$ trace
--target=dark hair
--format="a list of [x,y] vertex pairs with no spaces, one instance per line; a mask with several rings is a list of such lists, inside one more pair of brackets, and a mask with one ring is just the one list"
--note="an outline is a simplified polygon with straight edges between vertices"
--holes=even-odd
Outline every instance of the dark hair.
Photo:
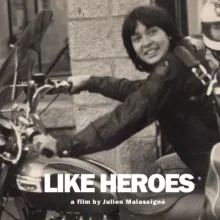
[[140,22],[149,28],[150,27],[157,26],[163,30],[164,31],[165,31],[168,36],[171,37],[170,44],[171,49],[176,45],[179,43],[182,38],[182,37],[179,31],[175,25],[171,17],[167,11],[162,8],[158,6],[155,6],[149,5],[147,6],[143,6],[136,8],[129,13],[126,17],[123,24],[122,31],[122,36],[124,45],[130,58],[138,70],[143,71],[149,71],[153,66],[145,63],[137,56],[133,48],[131,40],[131,36],[134,35],[138,20]]

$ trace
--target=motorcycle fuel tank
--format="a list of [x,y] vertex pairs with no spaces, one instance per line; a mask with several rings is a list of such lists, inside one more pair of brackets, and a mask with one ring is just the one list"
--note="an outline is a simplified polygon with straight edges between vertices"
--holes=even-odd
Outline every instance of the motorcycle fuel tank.
[[[18,170],[16,178],[17,186],[22,192],[24,198],[30,206],[39,209],[56,210],[70,212],[86,213],[91,212],[99,214],[100,213],[104,213],[108,214],[117,210],[118,206],[114,203],[110,204],[105,201],[112,201],[116,199],[116,194],[111,192],[108,188],[106,192],[100,192],[101,183],[100,185],[100,175],[104,174],[108,176],[115,173],[114,171],[99,162],[89,159],[83,158],[79,159],[75,158],[60,158],[56,157],[52,158],[48,158],[34,154],[29,155]],[[73,190],[69,192],[45,192],[45,174],[50,175],[50,180],[51,188],[56,188],[58,185],[58,175],[63,174],[63,176],[68,175],[72,176],[79,174],[94,174],[95,178],[93,180],[93,188],[95,188],[95,192],[77,192]],[[77,178],[77,184],[80,185],[82,178]],[[63,182],[63,187],[66,185]],[[97,204],[99,200],[101,202]]]

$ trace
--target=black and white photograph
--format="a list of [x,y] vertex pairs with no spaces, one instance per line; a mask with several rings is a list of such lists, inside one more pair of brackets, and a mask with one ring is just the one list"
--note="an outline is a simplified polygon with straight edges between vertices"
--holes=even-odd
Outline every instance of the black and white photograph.
[[0,0],[0,191],[0,220],[6,220],[220,220],[220,0]]

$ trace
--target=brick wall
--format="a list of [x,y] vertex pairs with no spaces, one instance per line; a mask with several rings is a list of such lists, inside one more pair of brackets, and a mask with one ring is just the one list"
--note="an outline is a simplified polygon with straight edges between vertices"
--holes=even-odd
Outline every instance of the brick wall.
[[[137,6],[145,4],[149,4],[149,0],[80,0],[67,0],[68,4],[69,28],[68,27],[69,34],[70,46],[71,64],[72,74],[77,75],[90,74],[94,75],[124,77],[134,80],[135,79],[146,77],[146,74],[138,72],[128,58],[122,43],[121,36],[121,29],[124,16],[127,12]],[[152,162],[156,160],[155,139],[155,125],[152,125],[129,139],[113,150],[97,153],[91,156],[105,163],[120,172],[130,173],[149,172]],[[77,131],[81,130],[90,122],[110,111],[119,103],[97,94],[91,94],[84,92],[74,96],[74,112],[76,127]]]

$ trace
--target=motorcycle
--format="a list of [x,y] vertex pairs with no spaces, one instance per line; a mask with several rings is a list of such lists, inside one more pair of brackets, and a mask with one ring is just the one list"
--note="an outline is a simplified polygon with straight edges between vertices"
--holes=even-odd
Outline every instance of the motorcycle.
[[[45,83],[45,74],[33,73],[35,63],[37,59],[37,53],[41,39],[51,20],[52,16],[51,11],[43,11],[37,15],[35,19],[26,30],[7,58],[0,71],[0,100],[3,104],[0,113],[0,154],[1,162],[0,185],[0,216],[1,220],[6,205],[9,198],[13,198],[19,214],[19,219],[24,220],[43,220],[47,218],[48,211],[55,211],[57,215],[48,217],[49,219],[60,220],[76,219],[105,220],[162,220],[177,220],[198,219],[203,206],[204,198],[204,191],[199,189],[187,194],[134,194],[124,193],[126,194],[115,193],[108,190],[104,193],[100,190],[101,186],[100,175],[105,174],[109,179],[112,174],[116,174],[116,172],[100,162],[85,157],[75,158],[68,158],[50,157],[49,152],[40,155],[38,151],[37,146],[33,144],[33,137],[38,134],[47,132],[40,118],[40,114],[38,110],[38,105],[46,93],[67,93],[70,85],[64,81],[53,81],[49,83]],[[57,187],[59,174],[68,174],[73,177],[76,174],[92,174],[95,176],[94,181],[95,193],[77,193],[73,191],[68,193],[52,192],[45,192],[45,175],[50,175],[52,185]],[[125,202],[128,198],[134,200],[154,201],[162,199],[166,200],[166,204],[162,206],[157,206],[153,203],[147,204],[134,204]],[[17,104],[17,100],[22,97],[25,93],[25,108],[21,107]],[[120,202],[103,203],[99,205],[91,203],[92,200],[109,201],[118,201]],[[13,75],[10,68],[15,69]],[[14,63],[13,68],[8,64]],[[78,183],[80,184],[81,180],[79,176]],[[27,75],[27,79],[22,79]]]
[[90,159],[62,158],[55,157],[49,158],[38,154],[36,146],[31,143],[34,135],[45,132],[44,126],[36,113],[38,103],[44,94],[55,87],[49,84],[46,84],[36,89],[31,100],[30,110],[27,117],[22,116],[16,117],[16,124],[7,118],[1,118],[1,128],[5,131],[4,135],[9,134],[10,138],[3,137],[8,143],[2,143],[2,150],[0,156],[3,161],[2,165],[2,170],[0,178],[0,196],[2,201],[1,206],[1,213],[9,196],[15,198],[15,204],[19,210],[20,218],[24,220],[31,219],[45,219],[48,210],[57,211],[61,215],[55,219],[79,219],[79,217],[86,218],[92,214],[93,219],[104,219],[116,213],[118,207],[115,205],[103,205],[99,206],[86,203],[82,205],[71,202],[76,201],[105,200],[115,199],[117,197],[111,192],[90,194],[88,193],[80,193],[78,196],[75,192],[67,193],[45,193],[44,186],[44,174],[51,174],[51,183],[57,185],[57,174],[95,174],[95,184],[96,192],[100,187],[100,174],[105,174],[108,176],[116,172],[106,166]]
[[[5,206],[9,198],[14,198],[15,205],[19,214],[19,219],[27,220],[30,219],[46,219],[47,210],[57,211],[59,215],[56,219],[93,219],[112,219],[117,213],[118,205],[106,205],[100,206],[88,204],[83,205],[73,204],[73,200],[87,201],[93,199],[98,200],[111,199],[115,199],[116,195],[110,192],[93,194],[81,193],[79,196],[74,193],[44,193],[44,174],[51,174],[51,179],[56,181],[56,175],[59,173],[67,173],[72,174],[76,173],[95,174],[95,188],[100,189],[100,174],[105,174],[108,176],[116,172],[106,166],[100,163],[90,159],[52,158],[48,158],[44,156],[40,156],[37,152],[36,146],[32,145],[33,135],[41,133],[45,133],[46,130],[37,113],[38,104],[44,95],[57,87],[50,84],[44,84],[45,76],[40,73],[33,73],[40,49],[40,43],[46,30],[52,20],[52,12],[48,10],[44,10],[38,14],[34,20],[30,23],[18,40],[3,64],[0,70],[0,100],[1,104],[0,111],[0,143],[1,147],[0,154],[1,161],[0,188],[0,219],[5,211],[13,218],[13,215],[6,211]],[[61,82],[60,90],[64,89]]]

